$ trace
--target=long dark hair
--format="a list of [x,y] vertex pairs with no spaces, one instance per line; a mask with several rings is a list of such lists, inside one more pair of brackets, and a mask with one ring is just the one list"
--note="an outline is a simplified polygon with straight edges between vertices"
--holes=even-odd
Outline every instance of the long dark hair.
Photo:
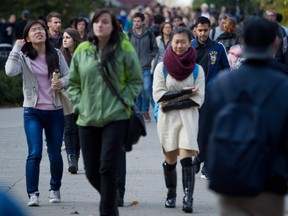
[[27,42],[26,37],[27,39],[30,30],[32,26],[36,24],[40,24],[43,28],[45,31],[46,36],[45,47],[46,45],[45,52],[45,57],[48,69],[48,78],[51,78],[53,73],[56,68],[59,69],[59,57],[56,50],[55,49],[49,39],[48,31],[46,27],[41,21],[35,20],[30,22],[25,26],[25,27],[23,31],[23,38],[25,39],[26,43],[22,48],[22,52],[31,59],[33,60],[37,58],[38,54],[37,50],[33,47],[31,42]]
[[111,18],[113,29],[111,33],[110,37],[107,43],[102,52],[101,59],[102,66],[107,68],[107,62],[110,62],[113,67],[117,64],[116,59],[115,53],[116,51],[120,46],[121,37],[119,33],[120,29],[116,18],[114,14],[110,11],[106,9],[101,9],[97,11],[93,17],[92,22],[92,27],[88,35],[88,40],[94,43],[97,47],[98,43],[98,39],[95,35],[93,31],[93,23],[95,23],[102,14],[109,14]]
[[[81,42],[81,38],[79,33],[76,29],[72,28],[68,28],[64,30],[64,34],[66,32],[74,41],[75,45],[74,52],[76,48]],[[68,65],[69,67],[71,62],[72,56],[68,48],[64,48],[62,43],[61,49],[60,47],[60,50],[62,53]]]

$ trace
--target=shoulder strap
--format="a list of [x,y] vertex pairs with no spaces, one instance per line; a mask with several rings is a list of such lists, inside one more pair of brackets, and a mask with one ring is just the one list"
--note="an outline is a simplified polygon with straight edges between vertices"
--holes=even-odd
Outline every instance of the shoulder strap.
[[148,28],[148,31],[150,43],[150,49],[152,52],[153,48],[153,40],[152,42],[153,35],[152,37],[153,32]]
[[286,35],[283,39],[283,45],[282,50],[284,56],[287,50],[287,37]]
[[212,30],[212,32],[211,39],[214,40],[215,38],[214,39],[216,30],[215,28],[216,28],[215,26]]
[[198,76],[199,65],[197,64],[196,63],[194,69],[192,73],[193,73],[194,82],[195,82]]
[[168,75],[168,73],[165,67],[164,66],[163,64],[163,72],[165,79]]
[[[196,81],[198,74],[199,65],[197,64],[195,64],[195,66],[192,72],[193,74],[194,81]],[[165,79],[168,75],[168,73],[165,67],[164,66],[163,64],[163,72]]]
[[128,107],[128,106],[124,101],[124,100],[120,95],[119,93],[113,85],[109,79],[106,73],[106,69],[102,66],[100,59],[98,56],[96,49],[94,53],[95,57],[96,63],[97,66],[99,71],[100,71],[100,75],[102,76],[103,80],[106,84],[109,89],[112,93],[112,94],[116,96],[119,101],[126,107]]

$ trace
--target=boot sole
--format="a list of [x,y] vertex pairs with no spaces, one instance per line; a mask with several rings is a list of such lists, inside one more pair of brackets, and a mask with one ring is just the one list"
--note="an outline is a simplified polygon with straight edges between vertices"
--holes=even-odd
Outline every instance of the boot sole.
[[186,213],[193,213],[193,209],[189,208],[185,209],[186,208],[181,209]]
[[72,174],[77,174],[77,170],[76,167],[72,166],[71,165],[68,169],[68,171]]

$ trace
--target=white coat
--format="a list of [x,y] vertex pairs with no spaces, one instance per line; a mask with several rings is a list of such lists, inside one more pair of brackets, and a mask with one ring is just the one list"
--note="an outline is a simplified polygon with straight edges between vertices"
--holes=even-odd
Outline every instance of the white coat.
[[178,149],[194,150],[198,151],[198,145],[197,141],[199,120],[199,114],[198,110],[204,102],[205,86],[205,77],[203,69],[199,64],[198,75],[195,82],[192,74],[184,80],[180,81],[175,79],[169,75],[165,78],[163,71],[163,62],[160,62],[156,67],[154,72],[153,87],[153,98],[157,103],[161,98],[167,91],[171,91],[180,90],[185,87],[189,87],[193,86],[198,89],[197,93],[189,98],[199,104],[199,107],[192,107],[185,109],[177,110],[173,110],[165,113],[159,108],[158,115],[157,130],[160,143],[166,153],[167,152],[172,151]]

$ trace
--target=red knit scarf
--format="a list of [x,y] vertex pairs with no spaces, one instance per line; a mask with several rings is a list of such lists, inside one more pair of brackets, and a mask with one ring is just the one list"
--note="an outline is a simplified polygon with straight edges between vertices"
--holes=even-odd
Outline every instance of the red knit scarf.
[[184,54],[180,55],[175,54],[171,46],[167,48],[164,56],[163,61],[164,66],[169,74],[170,75],[177,80],[181,81],[182,80],[186,79],[192,72],[195,66],[196,62],[196,51],[194,48],[190,47],[188,49]]

